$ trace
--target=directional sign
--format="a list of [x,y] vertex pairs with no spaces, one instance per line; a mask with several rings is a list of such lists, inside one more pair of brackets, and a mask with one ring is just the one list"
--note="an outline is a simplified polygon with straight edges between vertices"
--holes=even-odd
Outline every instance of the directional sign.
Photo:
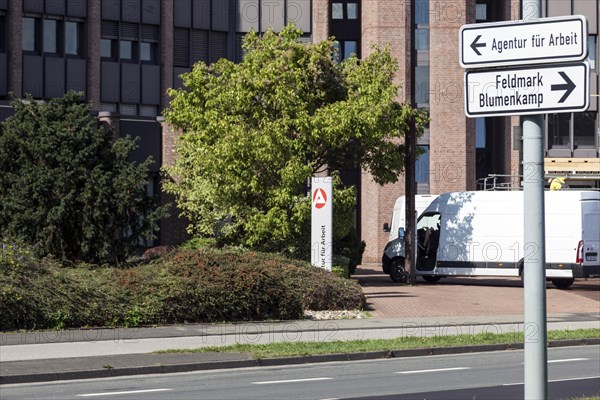
[[580,61],[587,57],[587,40],[588,36],[587,21],[583,15],[546,18],[539,19],[535,22],[511,21],[465,25],[461,27],[459,36],[460,44],[460,63],[463,68],[469,68],[516,65]]
[[585,111],[589,105],[589,66],[586,61],[579,63],[554,65],[478,71],[466,71],[465,76],[465,112],[468,117],[537,114]]

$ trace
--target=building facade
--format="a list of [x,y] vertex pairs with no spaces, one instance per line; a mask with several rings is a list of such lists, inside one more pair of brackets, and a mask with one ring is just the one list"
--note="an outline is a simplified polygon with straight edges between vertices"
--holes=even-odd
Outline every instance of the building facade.
[[[9,92],[22,97],[26,92],[41,100],[61,96],[68,90],[81,90],[103,122],[114,127],[120,134],[140,137],[139,147],[133,157],[140,160],[150,155],[155,159],[149,189],[159,195],[159,172],[161,165],[173,163],[173,143],[178,134],[159,116],[168,103],[167,89],[181,86],[179,74],[190,71],[196,61],[213,62],[224,57],[234,61],[242,60],[241,38],[250,30],[262,32],[271,27],[277,30],[292,21],[305,32],[303,40],[318,41],[334,35],[338,43],[340,59],[356,53],[359,57],[368,55],[374,45],[389,45],[400,66],[396,79],[402,88],[398,99],[429,109],[432,122],[418,143],[425,152],[417,161],[417,192],[436,194],[454,190],[474,190],[488,174],[518,175],[520,171],[519,117],[469,118],[464,115],[463,71],[458,62],[458,30],[463,24],[521,19],[520,0],[127,0],[0,0],[0,121],[10,115]],[[600,169],[598,114],[598,0],[542,0],[543,16],[583,14],[589,21],[590,107],[586,113],[546,115],[546,173],[566,175],[571,186],[597,186]],[[365,172],[352,171],[348,178],[360,187],[356,221],[360,237],[367,243],[363,262],[379,262],[388,235],[382,231],[382,223],[389,222],[396,197],[404,193],[404,176],[397,183],[380,187]],[[158,243],[173,244],[184,240],[183,221],[173,217],[163,222]]]

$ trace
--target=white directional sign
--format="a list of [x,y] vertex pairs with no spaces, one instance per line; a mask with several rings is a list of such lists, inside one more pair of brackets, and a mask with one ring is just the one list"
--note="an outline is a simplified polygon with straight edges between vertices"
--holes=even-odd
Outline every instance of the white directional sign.
[[536,66],[516,68],[480,71],[474,70],[465,72],[465,113],[469,117],[538,114],[585,111],[589,105],[589,65],[585,62],[555,65],[549,66]]
[[544,18],[539,19],[534,22],[512,21],[463,25],[459,32],[460,48],[460,65],[464,68],[471,68],[548,63],[580,61],[587,57],[587,41],[588,37],[587,22],[585,16],[571,16]]

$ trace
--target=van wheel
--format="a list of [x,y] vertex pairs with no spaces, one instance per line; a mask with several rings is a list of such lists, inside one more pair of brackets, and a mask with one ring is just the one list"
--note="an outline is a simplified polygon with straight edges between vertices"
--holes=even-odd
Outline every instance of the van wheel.
[[438,282],[441,278],[441,276],[437,276],[425,275],[421,277],[427,282],[432,283]]
[[556,288],[561,289],[566,289],[570,287],[574,282],[574,278],[568,278],[564,279],[554,278],[556,279],[551,279],[551,281]]
[[396,283],[406,283],[409,281],[409,277],[408,273],[404,270],[404,258],[396,258],[391,262],[390,267],[390,278]]

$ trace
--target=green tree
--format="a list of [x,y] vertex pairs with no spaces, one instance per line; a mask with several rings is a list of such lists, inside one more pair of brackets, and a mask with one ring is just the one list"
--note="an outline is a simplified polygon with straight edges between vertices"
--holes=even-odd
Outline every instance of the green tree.
[[42,256],[50,254],[63,259],[76,259],[92,261],[110,258],[118,261],[139,244],[142,238],[152,238],[158,219],[164,212],[146,192],[148,169],[151,159],[139,164],[129,161],[127,157],[136,146],[135,141],[129,137],[116,139],[112,133],[100,127],[97,120],[91,113],[91,106],[80,101],[81,93],[71,92],[62,97],[39,103],[30,97],[12,102],[14,114],[0,125],[0,236],[23,241],[34,246]]
[[374,49],[370,56],[360,61],[354,57],[338,64],[334,59],[335,43],[331,40],[313,44],[300,43],[301,30],[288,25],[279,34],[269,31],[262,37],[250,32],[244,39],[245,58],[238,65],[223,59],[209,66],[198,62],[190,73],[182,75],[184,89],[170,90],[171,102],[165,113],[166,121],[184,132],[176,147],[178,157],[174,166],[165,170],[175,179],[164,187],[176,197],[179,206],[190,221],[189,232],[198,235],[217,236],[223,240],[261,249],[302,253],[306,258],[310,223],[310,199],[306,192],[307,179],[318,172],[327,171],[334,177],[334,241],[351,236],[356,189],[341,184],[340,171],[350,167],[361,167],[369,171],[379,184],[394,182],[403,170],[403,147],[400,140],[409,128],[409,118],[415,117],[420,128],[427,118],[424,114],[396,101],[398,86],[392,82],[397,66],[388,49]]

